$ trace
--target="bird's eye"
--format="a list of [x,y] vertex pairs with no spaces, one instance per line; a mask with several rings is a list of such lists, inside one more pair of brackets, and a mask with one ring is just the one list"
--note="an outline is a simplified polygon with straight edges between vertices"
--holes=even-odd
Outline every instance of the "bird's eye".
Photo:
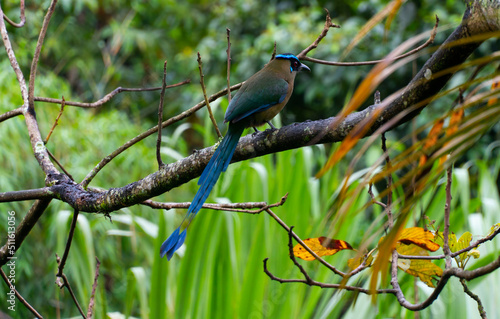
[[297,68],[299,66],[299,62],[295,60],[292,62],[294,68]]

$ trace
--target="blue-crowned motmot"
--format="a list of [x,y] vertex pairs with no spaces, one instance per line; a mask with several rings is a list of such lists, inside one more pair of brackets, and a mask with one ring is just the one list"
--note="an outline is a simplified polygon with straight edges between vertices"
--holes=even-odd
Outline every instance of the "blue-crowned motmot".
[[279,54],[259,71],[249,78],[240,88],[231,101],[225,114],[225,122],[229,122],[227,133],[215,151],[211,159],[202,174],[198,182],[200,187],[189,207],[183,222],[162,245],[160,251],[162,258],[166,254],[169,261],[174,253],[185,241],[187,228],[202,206],[222,172],[227,169],[240,137],[245,128],[259,126],[267,123],[273,128],[275,127],[269,122],[281,111],[288,101],[292,93],[296,74],[302,70],[310,70],[307,66],[299,62],[298,58],[292,54]]

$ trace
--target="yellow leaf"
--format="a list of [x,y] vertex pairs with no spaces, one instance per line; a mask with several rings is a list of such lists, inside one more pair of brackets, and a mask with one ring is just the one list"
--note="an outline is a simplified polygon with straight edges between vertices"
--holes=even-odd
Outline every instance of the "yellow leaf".
[[411,228],[407,228],[402,231],[397,241],[404,244],[414,244],[424,249],[431,251],[437,251],[441,246],[434,241],[435,236],[432,232],[424,230],[423,228],[417,227],[413,227]]
[[[353,270],[360,266],[363,261],[365,258],[365,256],[361,256],[363,257],[353,258],[349,259],[347,263],[349,268],[352,270]],[[367,257],[365,265],[370,266],[373,260],[373,255],[372,257],[371,255]]]
[[[336,253],[341,250],[348,249],[353,249],[346,241],[328,238],[326,237],[319,237],[317,238],[309,238],[304,240],[305,244],[320,257],[325,256],[332,255]],[[298,244],[293,247],[293,252],[295,256],[304,260],[310,261],[316,258],[308,252],[302,245]]]
[[[443,272],[441,268],[436,265],[429,260],[407,259],[398,259],[398,267],[407,273],[415,277],[417,277],[430,287],[435,287],[435,286],[432,280],[437,280],[436,276],[437,277],[441,277]],[[420,256],[428,256],[429,254],[427,250],[413,244],[406,245],[399,242],[396,248],[399,254],[403,255]]]
[[490,229],[490,231],[488,235],[486,236],[490,236],[500,228],[500,223],[496,223],[498,224],[494,224]]
[[[455,250],[451,252],[455,252],[463,249],[468,247],[469,246],[472,239],[472,234],[469,232],[465,232],[459,239],[456,246],[454,248]],[[460,253],[459,258],[460,262],[463,262],[467,257],[467,252],[465,252],[461,254]]]
[[478,259],[480,257],[480,253],[479,250],[475,249],[472,249],[472,250],[468,252],[468,256],[472,256],[474,259]]
[[[457,244],[457,240],[456,235],[452,232],[453,233],[449,233],[448,240],[449,247],[451,252],[456,252],[455,247]],[[436,233],[434,241],[434,242],[441,246],[441,247],[444,246],[444,237],[443,232]]]

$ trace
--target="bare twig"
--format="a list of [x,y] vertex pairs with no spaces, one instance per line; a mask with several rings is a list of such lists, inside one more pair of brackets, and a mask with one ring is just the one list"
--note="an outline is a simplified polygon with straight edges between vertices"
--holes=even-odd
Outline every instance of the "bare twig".
[[74,181],[74,178],[72,176],[64,167],[55,156],[51,153],[49,149],[46,149],[50,157],[59,167],[71,180],[72,181]]
[[277,52],[277,48],[276,41],[274,41],[273,53],[272,54],[270,61],[274,60]]
[[460,279],[460,282],[462,285],[465,293],[471,297],[471,298],[477,302],[478,306],[478,310],[481,317],[481,318],[486,319],[487,317],[486,313],[483,306],[482,302],[479,297],[470,290],[467,285],[464,279]]
[[[74,302],[83,318],[86,318],[84,313],[76,298],[76,297],[71,288],[69,281],[63,271],[69,254],[69,252],[76,227],[79,211],[75,209],[74,212],[73,217],[69,231],[68,239],[66,245],[62,258],[56,255],[58,266],[58,270],[56,274],[56,283],[61,289],[67,287]],[[60,282],[60,279],[62,279],[63,283]]]
[[74,233],[76,226],[79,213],[79,211],[75,209],[74,212],[71,224],[69,231],[68,239],[66,245],[65,250],[62,257],[58,262],[58,271],[56,275],[58,277],[62,275],[69,253]]
[[289,250],[289,256],[292,261],[297,268],[299,268],[300,272],[304,275],[305,280],[307,284],[311,284],[313,281],[312,279],[306,271],[298,261],[296,260],[295,255],[293,251],[293,234],[292,236],[294,226],[292,226],[291,225],[289,233],[288,231],[289,239],[289,244],[288,242]]
[[20,2],[20,21],[19,23],[15,23],[4,14],[3,13],[3,17],[8,23],[17,28],[20,28],[24,26],[26,21],[25,14],[25,2],[26,1],[22,0]]
[[164,100],[166,85],[167,65],[167,61],[165,61],[164,64],[163,72],[162,85],[162,89],[160,95],[160,101],[158,109],[158,128],[159,126],[156,148],[156,154],[158,166],[159,170],[160,169],[165,165],[162,160],[161,157],[161,133],[162,129],[161,128],[161,124],[163,120],[163,114]]
[[[392,228],[394,221],[392,212],[391,208],[392,204],[392,198],[393,194],[392,187],[393,180],[392,179],[392,174],[388,172],[387,177],[387,203],[385,209],[386,214],[388,219],[388,225],[391,229]],[[386,140],[385,133],[382,133],[381,137],[382,143],[382,149],[384,153],[387,169],[387,171],[391,172],[392,171],[392,167],[391,163],[386,144]]]
[[340,28],[340,26],[333,23],[332,23],[329,11],[325,8],[326,14],[325,23],[324,27],[322,31],[315,41],[305,49],[296,56],[300,59],[308,60],[306,56],[309,52],[317,48],[317,47],[321,41],[327,34],[330,28]]
[[31,66],[29,81],[28,102],[29,102],[28,106],[30,110],[34,110],[34,96],[35,82],[37,67],[44,39],[46,35],[49,23],[53,13],[54,13],[56,4],[57,4],[57,0],[52,0],[44,19],[37,43],[34,55]]
[[447,181],[445,189],[446,195],[446,200],[444,214],[444,224],[443,237],[444,241],[443,248],[444,255],[446,256],[445,261],[445,265],[446,269],[451,268],[451,252],[449,244],[450,213],[451,205],[451,193],[452,171],[451,165],[447,170]]
[[99,273],[100,261],[96,256],[96,266],[94,282],[92,288],[92,290],[89,304],[87,312],[87,319],[92,319],[92,314],[95,302],[95,295],[98,281]]
[[228,104],[231,100],[230,79],[230,75],[231,57],[231,50],[230,33],[230,29],[228,28],[226,28],[227,34],[227,51],[226,49],[227,55],[227,84],[228,100]]
[[[219,211],[223,211],[238,212],[252,214],[258,214],[267,209],[283,205],[288,197],[288,193],[283,196],[279,202],[272,204],[268,204],[265,202],[255,202],[235,203],[215,204],[207,203],[203,204],[202,208],[215,210]],[[157,209],[163,209],[167,210],[174,209],[188,209],[191,203],[192,202],[176,203],[165,203],[157,202],[150,200],[146,200],[141,204]]]
[[50,187],[45,187],[41,188],[16,191],[0,193],[0,202],[8,202],[21,201],[39,199],[50,199],[55,197],[54,193],[50,189]]
[[36,310],[36,309],[27,302],[17,290],[13,284],[9,281],[9,279],[3,270],[3,269],[0,268],[0,274],[3,279],[9,288],[10,290],[14,291],[16,297],[33,315],[37,318],[43,318]]
[[[326,65],[339,66],[353,66],[374,65],[388,60],[385,59],[371,61],[353,62],[339,62],[329,61],[308,57],[304,54],[303,56],[302,54],[305,50],[300,53],[298,57],[302,60]],[[435,37],[437,33],[437,29],[439,21],[439,19],[436,14],[436,21],[435,25],[431,31],[431,34],[429,38],[425,43],[410,51],[406,53],[396,56],[388,58],[392,61],[399,60],[412,55],[422,50],[434,42]],[[315,42],[317,41],[322,39],[318,38]],[[325,32],[325,29],[322,31]]]
[[369,183],[368,193],[372,201],[372,203],[376,204],[380,206],[385,209],[386,209],[387,205],[381,202],[376,200],[375,196],[372,189],[373,185],[373,183]]
[[[15,246],[14,250],[17,251],[24,241],[38,220],[50,203],[51,199],[43,199],[35,201],[25,216],[18,225],[15,232]],[[8,240],[7,243],[0,248],[0,265],[4,265],[13,255],[12,250],[10,246]]]
[[0,115],[0,122],[2,122],[6,120],[23,114],[23,107],[19,107],[19,108],[12,110]]
[[205,102],[209,115],[210,118],[214,127],[219,138],[222,138],[222,135],[218,127],[214,116],[207,97],[204,81],[204,75],[202,69],[202,62],[200,53],[198,51],[198,60],[197,58],[200,76],[200,82],[205,100]]
[[264,272],[268,275],[271,280],[277,281],[281,283],[302,283],[306,284],[310,286],[315,286],[323,288],[328,288],[343,289],[349,291],[360,292],[368,295],[377,294],[394,294],[397,292],[393,289],[383,289],[371,290],[353,286],[348,286],[340,284],[332,284],[324,283],[313,280],[308,281],[303,279],[284,279],[274,276],[267,268],[267,262],[269,258],[265,258],[263,261],[264,267]]
[[[85,108],[97,108],[101,106],[112,99],[116,95],[122,92],[140,92],[157,91],[162,89],[162,87],[142,88],[126,88],[118,87],[106,95],[102,98],[94,102],[88,103],[83,102],[79,102],[65,101],[65,105],[69,106],[73,106]],[[61,104],[62,100],[58,99],[41,97],[34,97],[34,100],[38,102],[44,102],[48,103]],[[190,79],[174,84],[166,86],[166,89],[172,88],[184,85],[190,83]]]
[[[87,319],[83,310],[79,304],[75,294],[74,293],[72,288],[66,275],[64,273],[60,276],[56,278],[56,283],[60,289],[64,288],[65,287],[67,288],[73,301],[77,307],[82,317],[82,318]],[[61,281],[62,278],[62,283]]]
[[44,142],[44,144],[47,144],[55,128],[58,124],[58,122],[60,118],[61,117],[64,110],[65,102],[64,96],[62,96],[61,108],[51,129],[46,138]]
[[[22,97],[24,102],[27,103],[28,99],[28,92],[24,76],[19,66],[6,29],[6,26],[3,19],[0,19],[0,31],[5,48],[10,62],[12,67],[13,68],[20,86]],[[3,11],[0,4],[0,16],[4,16]],[[26,104],[24,107],[26,108]],[[24,108],[23,111],[24,113]]]
[[[29,93],[24,76],[20,68],[9,38],[4,21],[4,19],[0,19],[0,31],[7,55],[16,75],[20,88],[23,101],[23,105],[22,110],[28,130],[31,146],[34,152],[35,157],[43,170],[47,177],[52,176],[57,176],[59,173],[50,160],[43,142],[33,108],[30,112],[29,101]],[[0,18],[4,15],[0,6]],[[50,182],[50,178],[46,181]]]

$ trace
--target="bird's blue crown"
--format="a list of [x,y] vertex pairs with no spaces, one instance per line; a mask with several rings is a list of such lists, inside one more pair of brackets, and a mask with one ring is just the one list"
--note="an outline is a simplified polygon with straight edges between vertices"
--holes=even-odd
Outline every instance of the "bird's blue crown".
[[283,54],[279,54],[275,56],[275,59],[286,59],[291,61],[290,71],[293,72],[293,71],[297,71],[299,67],[301,64],[298,58],[294,55],[290,53],[285,53]]
[[297,57],[294,55],[290,53],[285,53],[283,54],[279,54],[274,57],[277,59],[282,59],[295,60],[299,61]]

